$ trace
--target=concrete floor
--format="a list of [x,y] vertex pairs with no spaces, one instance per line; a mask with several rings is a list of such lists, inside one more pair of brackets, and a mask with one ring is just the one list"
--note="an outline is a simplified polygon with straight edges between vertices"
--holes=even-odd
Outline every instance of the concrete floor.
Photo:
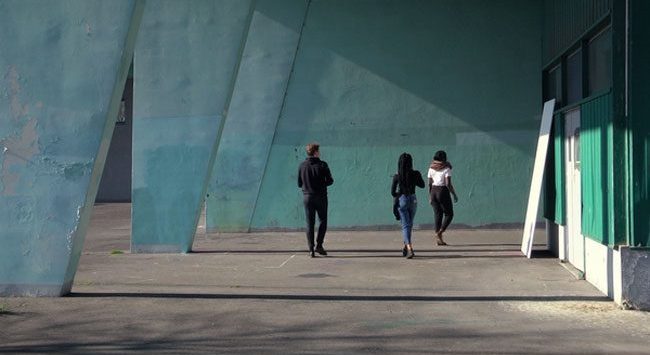
[[133,352],[163,354],[196,353],[300,353],[304,354],[339,353],[545,354],[557,353],[650,354],[650,313],[621,310],[587,282],[576,280],[557,260],[541,253],[529,261],[519,253],[521,230],[450,230],[447,236],[449,247],[434,246],[429,231],[415,231],[415,260],[401,258],[399,232],[330,232],[325,242],[330,256],[312,259],[307,256],[303,233],[205,234],[201,228],[197,234],[194,253],[183,255],[133,255],[128,252],[130,227],[129,204],[109,204],[96,206],[71,297],[57,298],[0,298],[0,353],[121,354]]

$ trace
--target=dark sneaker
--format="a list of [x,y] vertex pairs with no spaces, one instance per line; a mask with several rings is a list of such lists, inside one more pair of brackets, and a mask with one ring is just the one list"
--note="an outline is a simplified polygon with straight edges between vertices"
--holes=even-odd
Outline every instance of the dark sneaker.
[[410,250],[407,254],[406,258],[408,259],[412,259],[415,255],[413,250]]
[[405,258],[407,255],[408,250],[406,246],[404,246],[402,250],[402,254]]
[[318,254],[323,255],[327,255],[327,253],[323,247],[321,246],[322,247],[317,247],[315,250]]
[[313,258],[315,257],[315,254],[314,249],[310,249],[310,257]]

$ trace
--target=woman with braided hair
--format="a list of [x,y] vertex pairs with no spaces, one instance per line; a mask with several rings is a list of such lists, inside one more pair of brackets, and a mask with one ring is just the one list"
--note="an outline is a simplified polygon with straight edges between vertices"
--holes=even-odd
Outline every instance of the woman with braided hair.
[[404,246],[402,250],[402,254],[409,259],[413,258],[415,254],[413,250],[411,237],[412,233],[413,221],[417,208],[417,200],[415,192],[415,187],[424,188],[424,182],[421,174],[418,170],[413,170],[413,164],[411,155],[407,153],[402,153],[399,158],[398,163],[398,173],[393,176],[391,191],[391,195],[399,199],[399,205],[398,209],[402,228]]

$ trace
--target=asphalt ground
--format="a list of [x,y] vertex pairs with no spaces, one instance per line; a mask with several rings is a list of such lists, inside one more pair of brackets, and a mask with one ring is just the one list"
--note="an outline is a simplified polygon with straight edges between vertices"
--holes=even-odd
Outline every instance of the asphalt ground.
[[231,234],[206,234],[203,228],[198,229],[192,254],[129,254],[130,204],[106,204],[96,205],[71,296],[57,298],[0,298],[0,353],[95,354],[120,354],[131,353],[176,354],[213,353],[242,354],[278,353],[289,354],[373,353],[484,354],[650,354],[650,313],[620,309],[586,281],[576,279],[553,257],[543,251],[543,231],[537,231],[535,257],[527,260],[520,252],[521,230],[449,230],[446,236],[448,246],[435,246],[430,230],[414,231],[415,259],[402,258],[400,231],[334,231],[327,234],[325,246],[329,255],[309,258],[303,232]]

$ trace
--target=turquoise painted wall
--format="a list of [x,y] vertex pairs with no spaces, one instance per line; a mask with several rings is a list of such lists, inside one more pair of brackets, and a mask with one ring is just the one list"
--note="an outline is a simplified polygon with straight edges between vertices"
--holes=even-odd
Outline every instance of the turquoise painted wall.
[[0,0],[0,227],[0,295],[61,295],[69,292],[75,274],[91,212],[128,70],[143,3],[127,0],[104,1],[84,0],[41,1],[31,0]]
[[589,100],[580,105],[580,155],[582,211],[581,216],[581,231],[583,235],[605,245],[614,245],[615,241],[614,220],[615,211],[613,197],[611,192],[614,188],[614,174],[612,154],[614,150],[613,145],[612,105],[614,95],[607,93]]
[[308,0],[257,0],[241,61],[222,137],[220,141],[216,160],[206,201],[206,222],[208,231],[248,231],[257,200],[276,126],[284,100],[287,84],[289,79],[306,13]]
[[[304,145],[311,141],[321,142],[323,159],[329,162],[335,182],[330,189],[330,215],[328,224],[333,227],[370,227],[393,224],[389,191],[391,176],[396,172],[398,155],[405,151],[413,154],[415,166],[425,174],[430,160],[436,150],[445,149],[454,165],[454,182],[461,200],[456,206],[455,223],[476,226],[523,222],[541,111],[541,50],[542,2],[517,0],[492,2],[478,0],[456,1],[375,1],[313,0],[310,5],[283,109],[276,130],[251,225],[251,229],[302,228],[304,223],[301,193],[296,184],[297,165],[304,159]],[[420,189],[418,196],[420,203],[416,223],[432,223],[433,219],[425,191]]]
[[132,252],[188,252],[191,247],[215,154],[216,144],[219,140],[225,111],[228,105],[246,31],[249,25],[251,8],[250,1],[230,0],[198,0],[184,1],[162,0],[149,3],[145,10],[141,30],[138,37],[134,62],[134,102],[132,208]]

